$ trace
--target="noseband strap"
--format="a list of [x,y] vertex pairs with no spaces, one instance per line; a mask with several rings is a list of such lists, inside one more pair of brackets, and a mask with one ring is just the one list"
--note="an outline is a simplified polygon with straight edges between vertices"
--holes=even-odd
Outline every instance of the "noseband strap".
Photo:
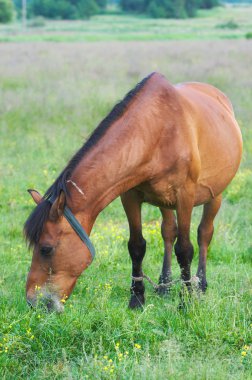
[[[66,206],[65,205],[64,211],[64,215],[67,220],[73,229],[87,247],[89,250],[93,260],[95,256],[95,249],[88,235],[82,226],[73,214],[70,209]],[[50,199],[47,200],[52,204],[54,202]]]

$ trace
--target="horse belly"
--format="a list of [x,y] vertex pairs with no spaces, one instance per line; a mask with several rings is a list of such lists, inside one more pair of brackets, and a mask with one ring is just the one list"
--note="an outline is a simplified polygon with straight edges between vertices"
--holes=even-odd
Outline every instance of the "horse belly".
[[239,167],[242,151],[242,143],[241,134],[238,125],[231,115],[225,118],[221,123],[215,125],[214,132],[211,128],[211,133],[205,133],[204,138],[199,145],[199,149],[201,165],[200,173],[197,184],[195,199],[195,205],[205,203],[212,198],[223,192],[235,175]]

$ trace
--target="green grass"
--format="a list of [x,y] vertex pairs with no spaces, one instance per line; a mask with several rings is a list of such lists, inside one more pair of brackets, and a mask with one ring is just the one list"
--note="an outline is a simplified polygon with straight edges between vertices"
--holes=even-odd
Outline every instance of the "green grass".
[[[122,44],[118,42],[90,44],[0,44],[0,155],[0,246],[0,375],[1,379],[177,379],[203,380],[251,379],[252,355],[252,201],[251,161],[252,157],[252,115],[251,111],[252,91],[251,66],[252,56],[251,41],[206,41],[133,42]],[[146,306],[142,312],[134,312],[127,309],[129,295],[131,264],[127,250],[128,230],[126,220],[119,199],[112,203],[99,217],[91,236],[97,251],[97,256],[91,267],[82,275],[62,315],[48,314],[41,309],[29,310],[25,300],[25,281],[31,258],[22,238],[22,225],[34,206],[25,189],[32,187],[44,192],[88,134],[108,112],[116,101],[140,79],[153,70],[157,70],[165,74],[173,83],[188,80],[204,81],[214,84],[227,93],[233,103],[244,137],[244,156],[239,174],[226,191],[223,205],[215,224],[215,233],[208,257],[208,292],[199,299],[195,295],[185,311],[178,311],[180,285],[175,285],[167,299],[157,297],[150,285],[146,283]],[[163,247],[159,229],[160,215],[158,208],[145,205],[143,210],[144,232],[148,247],[143,270],[156,281],[160,273]],[[192,273],[196,271],[198,253],[196,241],[196,232],[200,217],[201,207],[194,210],[192,226],[192,241],[195,247],[195,255]],[[173,260],[173,279],[180,278],[175,256]]]
[[[178,20],[170,19],[153,19],[145,17],[126,15],[102,15],[96,16],[87,21],[46,21],[44,26],[40,28],[28,27],[24,32],[20,23],[15,23],[5,26],[0,26],[0,42],[35,42],[39,41],[68,42],[79,42],[84,41],[88,42],[101,41],[120,41],[175,40],[188,39],[199,40],[222,39],[230,39],[245,38],[246,34],[252,31],[252,6],[246,7],[219,7],[208,11],[202,10],[198,12],[198,18]],[[236,25],[235,29],[231,27],[232,25]]]

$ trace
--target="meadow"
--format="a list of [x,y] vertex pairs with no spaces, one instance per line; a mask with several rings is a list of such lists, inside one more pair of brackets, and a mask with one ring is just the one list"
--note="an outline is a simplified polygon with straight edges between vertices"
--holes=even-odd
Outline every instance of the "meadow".
[[182,40],[240,39],[252,33],[252,6],[244,6],[242,7],[218,7],[211,10],[198,10],[198,18],[184,19],[180,20],[172,19],[153,19],[142,16],[134,16],[122,14],[110,14],[98,15],[88,20],[80,21],[44,20],[40,18],[32,20],[28,20],[26,30],[23,29],[20,22],[0,26],[0,42],[35,42],[40,41],[49,42],[78,42],[117,41],[137,41]]
[[[252,159],[252,40],[238,39],[234,40],[194,41],[102,42],[90,43],[0,43],[0,211],[0,379],[14,379],[185,379],[196,380],[252,379],[252,171],[251,167]],[[209,286],[205,296],[194,295],[184,311],[178,310],[180,285],[175,285],[166,299],[158,297],[150,285],[146,283],[146,305],[142,311],[130,311],[127,307],[131,277],[131,264],[127,249],[128,227],[120,201],[116,200],[104,210],[98,218],[91,235],[97,254],[93,264],[80,278],[71,298],[66,302],[64,314],[47,313],[41,308],[30,310],[25,301],[25,283],[31,257],[23,239],[22,226],[34,206],[26,188],[35,188],[43,193],[53,181],[72,155],[117,101],[144,76],[154,70],[162,73],[173,83],[185,81],[203,81],[217,86],[230,97],[242,130],[244,141],[244,154],[239,173],[225,192],[223,204],[215,224],[215,235],[209,252],[207,270]],[[163,247],[160,232],[160,214],[157,208],[145,205],[143,209],[144,235],[147,241],[147,250],[143,270],[156,281],[161,269]],[[201,207],[194,210],[191,235],[195,250],[192,273],[195,274],[198,256],[196,234],[201,212]],[[173,278],[179,279],[179,268],[173,256]]]

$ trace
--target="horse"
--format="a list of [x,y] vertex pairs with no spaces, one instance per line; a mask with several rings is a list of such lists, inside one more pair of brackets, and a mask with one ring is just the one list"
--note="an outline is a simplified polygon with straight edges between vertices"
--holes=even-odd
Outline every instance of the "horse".
[[[141,205],[145,202],[159,207],[162,217],[161,232],[164,243],[164,257],[159,283],[167,286],[172,282],[171,260],[173,245],[181,273],[181,280],[190,285],[191,273],[190,268],[194,251],[190,238],[191,215],[194,206],[203,205],[203,213],[198,229],[199,259],[197,273],[199,290],[205,292],[207,287],[206,270],[207,251],[214,232],[213,221],[221,205],[222,193],[237,172],[241,160],[242,150],[242,139],[240,129],[236,120],[231,102],[221,91],[211,85],[197,82],[189,82],[173,85],[160,73],[155,72],[142,79],[112,110],[101,122],[84,144],[71,159],[65,168],[42,197],[36,190],[28,190],[37,205],[28,218],[24,226],[25,237],[33,253],[32,261],[26,284],[26,296],[28,304],[35,306],[38,301],[38,290],[43,301],[49,310],[63,311],[63,305],[61,300],[69,297],[81,273],[91,264],[94,253],[94,248],[89,238],[92,228],[99,213],[119,195],[129,223],[129,235],[128,248],[132,263],[132,278],[129,307],[133,309],[143,306],[145,301],[142,263],[146,250],[146,242],[142,234]],[[164,287],[159,289],[160,293],[164,293]]]

